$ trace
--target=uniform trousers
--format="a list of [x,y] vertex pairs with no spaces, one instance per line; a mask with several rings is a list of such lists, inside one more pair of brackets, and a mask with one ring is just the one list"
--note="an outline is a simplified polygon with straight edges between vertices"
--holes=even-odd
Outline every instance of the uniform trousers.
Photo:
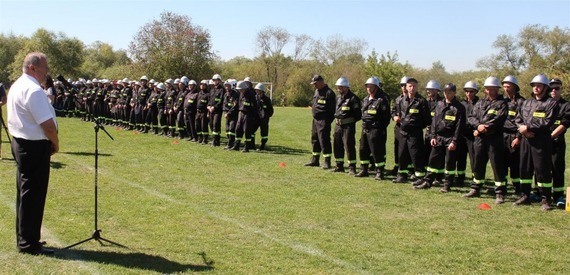
[[356,143],[355,138],[355,122],[349,123],[343,125],[335,124],[334,137],[334,143],[333,147],[335,159],[336,163],[340,163],[344,162],[344,158],[345,150],[348,162],[348,163],[353,165],[356,164],[356,151],[355,147]]
[[332,150],[330,133],[331,133],[331,123],[325,120],[321,120],[313,119],[312,128],[311,138],[312,146],[312,152],[314,156],[318,156],[322,152],[324,157],[330,157]]

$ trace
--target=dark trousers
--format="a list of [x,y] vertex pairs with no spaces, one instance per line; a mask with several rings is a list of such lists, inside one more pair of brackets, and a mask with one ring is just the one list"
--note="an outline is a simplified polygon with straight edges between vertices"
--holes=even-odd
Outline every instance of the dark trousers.
[[347,161],[351,165],[356,164],[356,151],[355,147],[356,143],[355,138],[355,123],[347,123],[349,124],[340,125],[336,124],[334,132],[334,143],[333,147],[335,159],[336,163],[344,163],[344,155],[346,150]]
[[184,112],[183,111],[179,109],[176,114],[176,127],[179,133],[179,134],[186,133],[186,127],[185,123]]
[[158,127],[158,108],[156,107],[150,107],[148,110],[146,118],[146,126]]
[[471,187],[478,189],[485,183],[486,178],[485,178],[487,162],[490,161],[494,176],[495,190],[498,193],[504,192],[506,187],[505,172],[506,171],[505,164],[505,151],[502,133],[498,133],[490,136],[475,137],[473,146],[474,148],[474,165],[473,169],[474,177],[474,185]]
[[209,135],[208,124],[208,117],[207,112],[201,112],[199,111],[196,115],[196,120],[195,122],[197,134],[199,136],[207,136]]
[[394,160],[395,166],[398,166],[399,164],[399,142],[401,138],[399,123],[394,126]]
[[455,151],[448,150],[449,144],[443,144],[433,147],[430,145],[431,149],[428,161],[428,172],[426,175],[426,179],[428,179],[430,183],[434,181],[438,176],[443,174],[453,176],[455,173],[457,161],[457,146]]
[[259,126],[261,139],[262,143],[268,140],[269,128],[269,118],[267,118],[261,120]]
[[386,129],[381,127],[377,127],[368,129],[363,128],[361,134],[359,150],[360,159],[362,164],[370,164],[370,157],[371,155],[374,162],[376,167],[384,167],[385,163],[386,147]]
[[565,187],[564,177],[565,167],[566,169],[565,161],[566,143],[564,139],[560,139],[553,141],[552,165],[553,189],[553,196],[556,201],[558,196],[562,196],[564,192],[564,185]]
[[517,137],[514,133],[504,133],[503,135],[505,150],[505,176],[509,175],[509,169],[510,171],[510,177],[513,184],[520,184],[520,146],[513,149],[511,145],[512,141]]
[[212,134],[214,137],[218,136],[218,138],[221,134],[221,127],[222,113],[218,112],[210,112],[210,120],[209,124]]
[[188,132],[189,137],[192,139],[197,139],[198,137],[196,129],[195,120],[196,113],[185,113],[185,120],[186,128]]
[[17,138],[13,138],[11,144],[17,167],[16,183],[17,187],[16,210],[16,222],[17,244],[19,250],[23,251],[36,249],[40,246],[39,242],[49,179],[50,169],[51,145],[50,141],[45,140],[37,141],[33,141]]
[[399,142],[399,173],[403,174],[407,174],[409,172],[408,169],[409,164],[413,164],[415,171],[416,177],[421,177],[425,176],[424,149],[424,139],[422,129],[410,132],[408,132],[405,134],[401,133],[401,138]]
[[520,172],[521,178],[521,190],[524,194],[529,195],[531,190],[531,185],[533,181],[533,176],[543,196],[550,196],[552,185],[552,156],[553,152],[552,147],[552,141],[549,134],[537,135],[533,138],[529,139],[523,137],[520,148],[521,152]]
[[313,155],[318,156],[322,152],[324,157],[330,157],[332,150],[330,133],[331,131],[331,125],[329,121],[323,120],[319,120],[313,119],[312,128],[311,140],[312,144],[312,149]]
[[241,140],[245,135],[245,141],[247,145],[248,141],[250,144],[253,140],[253,135],[257,127],[256,122],[254,118],[254,115],[246,113],[247,112],[240,112],[239,114],[237,123],[236,128],[236,140],[241,141]]

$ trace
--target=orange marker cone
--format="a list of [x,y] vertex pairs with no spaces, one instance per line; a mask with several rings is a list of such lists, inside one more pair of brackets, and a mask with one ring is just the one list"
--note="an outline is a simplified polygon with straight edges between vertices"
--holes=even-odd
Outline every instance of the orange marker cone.
[[279,167],[286,167],[286,164],[284,162],[280,162],[279,165]]
[[491,206],[489,204],[485,203],[481,203],[478,207],[479,209],[484,210],[491,210]]

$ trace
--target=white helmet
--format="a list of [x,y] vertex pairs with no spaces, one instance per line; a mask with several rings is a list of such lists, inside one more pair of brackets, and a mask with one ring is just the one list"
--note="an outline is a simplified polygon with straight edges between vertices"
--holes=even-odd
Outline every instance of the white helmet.
[[434,89],[440,91],[441,91],[440,84],[438,81],[434,80],[431,80],[427,83],[426,88],[427,89]]
[[92,81],[91,80],[87,80],[86,84],[89,85],[93,84],[92,83]]
[[400,81],[400,85],[404,85],[407,84],[408,81],[410,77],[406,76],[405,76],[403,77],[402,77]]
[[162,91],[166,90],[166,87],[164,83],[158,83],[156,87],[160,90],[164,90]]
[[266,91],[266,88],[264,84],[263,83],[260,83],[256,84],[256,85],[254,89],[256,90],[260,90],[264,92]]
[[506,77],[505,77],[501,83],[502,84],[507,83],[511,83],[515,85],[516,86],[516,90],[519,91],[520,89],[518,82],[518,81],[515,76],[510,75]]
[[532,80],[530,84],[531,86],[531,87],[538,83],[543,84],[546,86],[550,87],[550,82],[548,78],[543,74],[538,74],[540,75],[536,75]]
[[202,85],[208,85],[209,81],[207,80],[201,80],[200,85],[204,84]]
[[238,81],[236,87],[236,89],[240,90],[245,89],[249,88],[248,87],[248,83],[247,85],[246,81]]
[[188,85],[197,85],[197,82],[194,80],[190,80],[188,83]]
[[147,80],[148,82],[148,77],[145,75],[144,75],[139,79],[142,80]]
[[124,83],[128,83],[127,84],[131,81],[127,78],[125,78],[121,81]]
[[149,82],[149,84],[154,84],[157,82],[153,79],[152,78]]
[[336,81],[335,86],[350,87],[349,82],[345,77],[341,77]]
[[99,80],[96,78],[95,77],[92,81],[92,83],[99,83]]
[[499,83],[499,79],[495,77],[489,77],[485,80],[484,85],[484,87],[495,87],[499,88],[501,87]]
[[187,76],[183,76],[183,78],[182,76],[180,80],[184,85],[188,85],[189,81],[190,81],[188,77]]
[[465,84],[463,89],[473,89],[477,91],[478,92],[479,90],[476,83],[473,81],[469,81],[466,83]]
[[214,74],[212,78],[212,80],[220,80],[221,82],[222,78],[220,74]]
[[208,81],[208,85],[214,85],[214,82],[211,78],[210,80],[206,80]]
[[174,85],[174,81],[173,80],[169,78],[170,79],[165,80],[165,83],[170,85],[173,86]]
[[243,81],[250,82],[251,82],[251,78],[249,77],[245,77]]
[[174,81],[174,85],[178,85],[180,83],[180,79],[178,78],[177,77]]
[[376,86],[379,87],[380,87],[380,82],[378,78],[374,77],[370,77],[366,82],[365,85],[371,84]]

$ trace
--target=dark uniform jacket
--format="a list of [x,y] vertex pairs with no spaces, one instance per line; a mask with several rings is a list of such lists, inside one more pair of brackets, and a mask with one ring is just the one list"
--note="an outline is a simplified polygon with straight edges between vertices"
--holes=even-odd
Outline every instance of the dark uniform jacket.
[[213,106],[214,108],[214,113],[218,113],[221,114],[223,110],[223,98],[225,90],[223,86],[222,85],[218,85],[210,90],[209,94],[210,94],[208,105],[209,106]]
[[255,119],[256,118],[259,118],[259,108],[256,97],[256,93],[251,89],[247,89],[246,91],[240,92],[239,101],[239,111],[248,115],[253,115]]
[[[475,105],[479,100],[479,97],[475,96],[472,102],[471,102],[466,99],[462,100],[461,103],[465,108],[467,120],[473,110]],[[475,128],[471,127],[471,126],[466,119],[466,124],[464,130],[463,137],[470,140],[474,139],[473,131],[474,133]]]
[[335,93],[326,85],[321,89],[317,89],[314,94],[312,102],[312,108],[313,118],[317,120],[325,120],[330,123],[334,120],[336,97]]
[[[551,128],[551,131],[554,131],[558,126],[563,125],[567,128],[570,128],[570,102],[569,102],[562,98],[560,98],[557,102],[559,111],[555,121]],[[560,135],[555,138],[556,143],[557,142],[565,142],[565,138],[564,136],[566,132],[566,128]]]
[[270,116],[271,118],[274,112],[274,109],[270,98],[268,97],[263,93],[262,95],[257,97],[260,110],[260,116],[261,120],[269,120]]
[[137,100],[137,104],[141,105],[142,106],[146,106],[146,104],[151,93],[151,89],[147,86],[142,86],[139,91],[138,93]]
[[364,98],[362,105],[362,129],[381,128],[386,128],[391,120],[390,107],[389,99],[382,93],[376,92],[371,99],[369,95]]
[[534,135],[546,135],[550,136],[551,128],[554,124],[559,112],[558,105],[556,101],[548,95],[544,95],[541,99],[538,100],[533,96],[524,101],[518,113],[516,121],[517,125],[526,125],[528,130],[536,134]]
[[428,139],[436,139],[438,144],[447,145],[452,142],[456,144],[462,136],[466,122],[466,117],[465,108],[455,97],[449,104],[444,100],[439,101],[435,110],[435,112],[430,128]]
[[516,134],[517,137],[521,137],[521,135],[518,131],[518,127],[516,124],[516,117],[520,107],[523,103],[525,99],[517,93],[514,98],[506,97],[505,100],[507,104],[507,118],[504,125],[504,132],[510,134]]
[[341,123],[344,121],[348,121],[355,122],[361,119],[362,114],[361,111],[361,101],[353,92],[349,90],[343,95],[339,94],[337,97],[335,116],[337,123],[341,125],[346,123]]
[[197,88],[195,86],[195,88],[189,91],[186,95],[184,102],[184,110],[186,114],[195,114],[197,110],[197,101],[198,95],[199,93]]
[[208,91],[209,90],[201,90],[198,92],[197,101],[197,111],[202,113],[206,113],[210,95]]
[[400,102],[398,109],[401,111],[399,115],[401,119],[400,132],[405,135],[409,132],[423,131],[424,128],[428,126],[431,120],[429,111],[429,107],[427,102],[425,98],[418,94],[417,93],[413,99],[408,96],[404,97]]
[[186,96],[188,92],[188,91],[186,88],[178,93],[177,98],[174,104],[174,108],[175,107],[177,112],[179,112],[183,110],[183,108]]
[[487,97],[483,99],[478,100],[468,118],[468,124],[472,129],[476,130],[479,125],[484,124],[488,126],[486,134],[479,135],[482,139],[483,137],[498,134],[502,135],[504,123],[507,117],[507,105],[502,96],[498,96],[495,100],[492,100]]
[[166,95],[166,101],[165,110],[167,110],[168,111],[173,109],[176,102],[177,97],[178,93],[175,89],[168,91]]
[[223,110],[223,111],[227,113],[227,115],[231,118],[237,118],[239,110],[238,111],[239,105],[239,98],[240,94],[235,90],[231,89],[225,93],[223,103],[224,101]]

